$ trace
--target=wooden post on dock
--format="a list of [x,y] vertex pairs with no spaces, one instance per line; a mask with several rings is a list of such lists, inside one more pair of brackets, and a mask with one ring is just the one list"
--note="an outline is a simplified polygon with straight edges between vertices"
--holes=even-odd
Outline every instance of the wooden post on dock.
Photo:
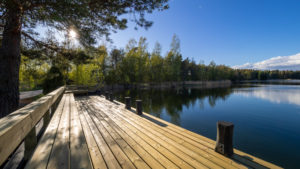
[[25,138],[24,141],[25,145],[24,160],[27,161],[29,160],[34,151],[37,144],[36,128],[34,126]]
[[221,121],[217,123],[217,139],[216,144],[215,151],[228,157],[231,157],[233,154],[233,130],[234,126],[233,123]]
[[131,109],[131,98],[129,97],[125,97],[125,104],[126,104],[125,108],[129,110]]
[[109,98],[110,101],[113,101],[114,99],[113,93],[110,93]]
[[136,111],[138,115],[142,115],[142,100],[136,100]]

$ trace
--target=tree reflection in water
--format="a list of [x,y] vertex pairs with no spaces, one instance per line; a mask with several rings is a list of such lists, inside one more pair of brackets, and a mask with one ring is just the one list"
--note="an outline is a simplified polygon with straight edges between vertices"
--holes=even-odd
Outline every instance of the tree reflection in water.
[[204,109],[204,100],[207,99],[210,106],[214,107],[218,99],[226,100],[233,91],[231,88],[220,88],[208,89],[186,88],[182,88],[178,89],[155,89],[139,90],[137,89],[127,90],[116,93],[117,98],[124,103],[124,99],[127,95],[132,98],[132,106],[136,107],[135,106],[135,99],[143,99],[143,110],[146,112],[156,116],[160,118],[164,110],[169,117],[170,117],[170,121],[175,124],[180,124],[180,116],[182,112],[184,107],[189,108],[190,106],[194,106],[197,101],[202,109]]

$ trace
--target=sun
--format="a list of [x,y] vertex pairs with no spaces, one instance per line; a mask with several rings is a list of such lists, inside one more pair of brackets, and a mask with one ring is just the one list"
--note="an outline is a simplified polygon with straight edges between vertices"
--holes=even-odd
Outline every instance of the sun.
[[77,34],[72,28],[69,32],[69,36],[72,38],[76,38],[77,36]]

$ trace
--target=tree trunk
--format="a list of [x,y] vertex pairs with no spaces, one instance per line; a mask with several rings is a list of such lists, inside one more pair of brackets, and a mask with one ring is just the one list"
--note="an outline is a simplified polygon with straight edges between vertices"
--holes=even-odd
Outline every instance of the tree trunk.
[[6,17],[5,16],[6,21],[3,34],[2,45],[0,51],[0,118],[5,116],[14,111],[18,108],[19,102],[19,78],[20,56],[21,29],[22,9],[16,5],[8,2]]

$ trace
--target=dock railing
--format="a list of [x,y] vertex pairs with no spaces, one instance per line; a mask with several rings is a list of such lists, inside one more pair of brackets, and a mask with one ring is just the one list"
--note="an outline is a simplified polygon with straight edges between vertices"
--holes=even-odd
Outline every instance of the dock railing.
[[46,95],[22,108],[17,110],[10,114],[0,119],[0,166],[2,166],[24,140],[25,145],[24,160],[27,161],[30,157],[34,150],[38,142],[37,137],[36,130],[36,126],[41,119],[43,119],[43,128],[46,128],[50,120],[52,115],[56,108],[65,90],[65,86],[63,86]]

